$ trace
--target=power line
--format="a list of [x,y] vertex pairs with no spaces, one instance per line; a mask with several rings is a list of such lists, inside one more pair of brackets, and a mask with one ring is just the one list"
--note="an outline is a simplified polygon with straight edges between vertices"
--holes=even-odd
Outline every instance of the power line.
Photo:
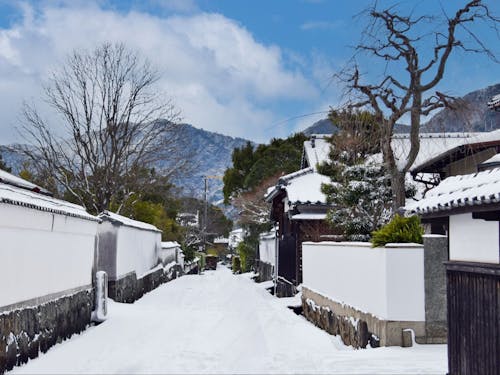
[[274,127],[277,126],[282,125],[292,120],[311,116],[321,114],[325,114],[329,113],[329,110],[325,111],[321,111],[315,112],[299,115],[282,120],[276,122],[269,126],[270,127],[265,128],[265,130],[269,130]]

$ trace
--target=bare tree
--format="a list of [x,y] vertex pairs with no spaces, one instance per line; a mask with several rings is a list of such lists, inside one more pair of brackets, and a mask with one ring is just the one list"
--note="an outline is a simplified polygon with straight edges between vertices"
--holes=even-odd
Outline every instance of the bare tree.
[[[453,17],[448,17],[441,23],[437,17],[429,15],[417,16],[402,16],[396,7],[378,11],[376,2],[367,12],[369,23],[363,34],[362,42],[356,46],[356,53],[367,53],[386,65],[385,72],[377,84],[365,83],[355,58],[349,66],[336,76],[346,85],[349,96],[348,108],[371,108],[381,124],[380,131],[380,144],[386,168],[390,174],[395,208],[405,205],[405,175],[415,161],[420,148],[419,135],[421,119],[439,108],[456,108],[457,104],[454,98],[437,91],[432,92],[443,78],[450,55],[456,48],[468,52],[484,53],[497,62],[495,56],[482,42],[471,27],[483,20],[491,25],[498,36],[497,26],[500,20],[491,14],[487,5],[479,0],[471,0],[457,10]],[[405,116],[410,116],[410,139],[411,147],[405,160],[397,160],[391,145],[395,123]]]
[[171,101],[154,89],[160,75],[148,62],[122,44],[105,43],[90,51],[74,51],[61,69],[53,72],[44,90],[46,101],[64,123],[63,131],[56,129],[45,121],[34,106],[25,105],[23,113],[25,122],[19,132],[31,143],[22,150],[31,160],[37,171],[49,171],[68,196],[94,213],[107,209],[113,204],[117,207],[131,195],[148,182],[148,169],[169,152],[172,145],[179,113]]

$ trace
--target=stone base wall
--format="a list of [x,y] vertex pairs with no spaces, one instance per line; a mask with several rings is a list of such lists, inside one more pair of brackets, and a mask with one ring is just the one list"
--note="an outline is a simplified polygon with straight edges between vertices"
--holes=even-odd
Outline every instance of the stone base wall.
[[280,298],[288,297],[292,297],[297,294],[297,290],[295,286],[292,284],[287,282],[280,279],[278,279],[276,286],[276,296]]
[[132,303],[141,298],[145,294],[155,289],[162,284],[183,275],[182,266],[176,265],[165,271],[162,267],[156,270],[147,274],[138,280],[135,272],[129,273],[117,280],[108,280],[108,296],[116,302],[127,303]]
[[362,312],[352,307],[338,303],[318,293],[312,291],[302,286],[302,304],[305,317],[319,327],[332,334],[340,335],[345,344],[358,348],[365,348],[369,342],[373,346],[403,346],[403,330],[408,329],[414,329],[417,343],[425,343],[425,322],[405,321],[391,321],[383,320],[367,313]]
[[259,274],[257,282],[262,282],[266,281],[273,280],[274,272],[274,268],[271,264],[260,261],[258,261],[257,264],[257,273]]
[[40,352],[44,353],[52,346],[86,329],[91,320],[91,313],[94,308],[94,289],[86,289],[68,296],[61,297],[37,306],[21,308],[0,314],[0,374],[10,370],[15,366],[25,363],[30,359],[36,358]]

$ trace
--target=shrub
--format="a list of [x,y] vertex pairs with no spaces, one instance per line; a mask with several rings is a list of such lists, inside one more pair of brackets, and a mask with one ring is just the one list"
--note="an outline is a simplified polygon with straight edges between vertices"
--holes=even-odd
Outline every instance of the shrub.
[[373,247],[383,246],[389,243],[422,243],[423,228],[420,223],[420,219],[418,216],[404,217],[396,214],[391,221],[380,229],[376,231],[372,232],[372,238],[371,240]]
[[246,243],[246,242],[242,242],[237,245],[236,251],[240,259],[240,263],[241,271],[244,272],[248,272],[251,270],[254,260],[255,256],[255,252],[252,246]]
[[238,256],[234,256],[232,259],[232,270],[234,274],[239,273],[241,272],[241,268],[240,259]]

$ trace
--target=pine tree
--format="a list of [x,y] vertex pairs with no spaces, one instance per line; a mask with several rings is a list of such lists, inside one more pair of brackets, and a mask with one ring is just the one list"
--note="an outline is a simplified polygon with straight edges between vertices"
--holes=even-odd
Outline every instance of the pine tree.
[[11,168],[7,166],[3,160],[2,155],[1,153],[0,155],[0,170],[6,171],[7,172],[11,172]]

